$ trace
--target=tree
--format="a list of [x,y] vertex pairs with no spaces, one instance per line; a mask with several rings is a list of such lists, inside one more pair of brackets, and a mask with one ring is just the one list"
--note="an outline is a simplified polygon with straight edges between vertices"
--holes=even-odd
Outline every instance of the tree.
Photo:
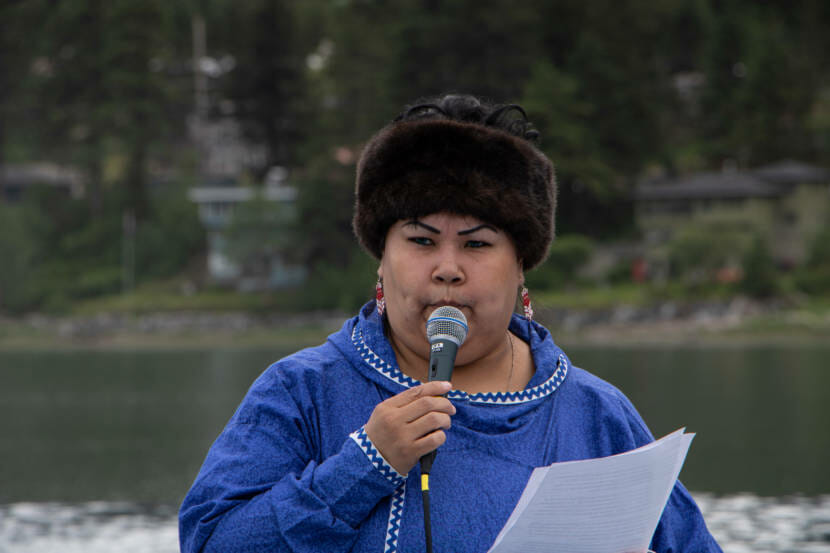
[[103,187],[110,181],[124,187],[126,208],[132,210],[140,219],[147,216],[147,168],[151,144],[162,137],[165,127],[165,94],[161,76],[153,71],[151,61],[158,56],[163,57],[164,31],[162,5],[158,0],[139,2],[131,0],[50,3],[41,0],[44,15],[37,41],[36,73],[34,79],[41,130],[39,143],[52,158],[81,166],[87,174],[89,200],[93,213],[100,214],[103,206]]
[[812,157],[809,136],[805,130],[810,110],[816,99],[818,81],[807,39],[802,38],[801,23],[782,16],[791,12],[778,6],[764,6],[753,3],[727,2],[711,12],[707,22],[707,37],[702,64],[707,79],[701,99],[703,118],[702,141],[711,164],[718,165],[724,160],[731,159],[746,167],[789,157],[807,159]]
[[763,238],[756,234],[749,249],[744,256],[743,263],[743,276],[740,288],[751,296],[759,298],[765,298],[774,295],[779,289],[775,265],[767,245]]
[[3,261],[3,268],[0,272],[0,310],[19,311],[29,306],[31,291],[31,277],[36,246],[27,230],[27,214],[23,207],[6,205],[0,201],[0,257]]
[[299,27],[296,3],[288,0],[255,0],[248,2],[227,2],[215,7],[208,39],[212,51],[229,53],[234,59],[234,67],[223,81],[223,87],[219,92],[233,105],[233,115],[242,125],[246,136],[256,144],[265,144],[267,152],[267,160],[256,176],[262,176],[271,165],[292,167],[299,165],[298,151],[305,136],[309,107],[306,102],[305,59],[309,46]]
[[622,224],[614,214],[620,213],[620,197],[626,193],[615,185],[621,178],[604,160],[600,150],[599,139],[587,123],[596,108],[582,95],[581,84],[578,79],[546,62],[541,62],[536,65],[527,83],[522,102],[530,119],[542,134],[541,147],[554,162],[558,187],[557,202],[557,234],[579,232],[597,237]]

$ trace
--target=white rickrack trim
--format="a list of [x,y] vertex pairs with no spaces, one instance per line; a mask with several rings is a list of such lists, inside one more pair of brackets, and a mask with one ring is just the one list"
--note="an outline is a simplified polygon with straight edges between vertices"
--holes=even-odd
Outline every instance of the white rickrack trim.
[[[471,394],[458,390],[451,390],[447,395],[448,399],[464,400],[472,403],[504,405],[518,404],[533,401],[547,396],[554,392],[566,378],[569,367],[568,359],[561,352],[558,357],[555,372],[544,382],[531,388],[516,392],[481,393]],[[422,383],[405,375],[394,365],[385,361],[371,349],[365,341],[362,333],[359,329],[359,325],[355,325],[352,335],[352,341],[360,357],[371,367],[382,375],[400,385],[407,387],[413,387]]]
[[362,427],[350,434],[350,438],[352,438],[366,455],[374,467],[391,483],[396,486],[400,485],[405,481],[406,476],[399,473],[392,465],[387,462],[379,451],[372,443],[368,435],[365,431],[364,427]]
[[413,387],[422,383],[405,375],[398,368],[387,362],[375,353],[368,345],[365,341],[362,333],[359,329],[359,325],[355,325],[352,335],[352,342],[361,358],[371,367],[384,376],[398,384],[407,387]]
[[392,496],[385,540],[384,553],[396,553],[398,550],[397,544],[403,516],[404,503],[406,488],[405,483],[401,483],[395,491]]

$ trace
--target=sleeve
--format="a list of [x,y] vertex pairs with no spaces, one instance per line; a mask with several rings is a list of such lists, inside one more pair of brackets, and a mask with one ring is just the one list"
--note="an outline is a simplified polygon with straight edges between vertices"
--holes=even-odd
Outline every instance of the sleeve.
[[182,553],[251,551],[346,552],[354,545],[361,524],[380,501],[391,494],[405,480],[382,457],[361,427],[346,439],[338,452],[322,460],[314,449],[303,411],[283,387],[276,396],[284,401],[264,401],[252,389],[232,420],[212,446],[192,488],[185,498],[179,513],[180,545]]
[[[652,539],[650,549],[657,553],[679,553],[683,552],[710,553],[722,553],[721,549],[706,527],[702,514],[690,494],[678,479],[670,495]],[[636,447],[652,442],[654,438],[634,406],[619,390],[618,395],[622,403]]]
[[706,527],[703,517],[698,507],[685,487],[678,481],[675,485],[664,510],[652,540],[650,548],[657,553],[679,553],[683,552],[722,553],[721,549]]

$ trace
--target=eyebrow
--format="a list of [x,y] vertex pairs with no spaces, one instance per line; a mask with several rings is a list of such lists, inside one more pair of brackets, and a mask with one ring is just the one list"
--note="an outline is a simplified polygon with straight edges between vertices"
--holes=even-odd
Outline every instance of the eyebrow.
[[407,226],[410,225],[418,226],[422,227],[431,232],[437,234],[441,234],[440,230],[436,228],[426,224],[416,219],[413,219],[406,224]]
[[484,229],[488,229],[494,232],[497,232],[496,228],[491,225],[487,224],[482,224],[475,227],[468,229],[460,231],[457,233],[459,236],[471,234],[479,230]]
[[[459,231],[457,234],[460,236],[471,234],[479,230],[484,229],[488,229],[494,232],[498,232],[496,228],[491,225],[485,223],[466,230]],[[440,230],[436,228],[426,224],[416,219],[413,219],[406,224],[409,225],[413,225],[422,227],[427,230],[433,233],[437,234],[441,234]]]

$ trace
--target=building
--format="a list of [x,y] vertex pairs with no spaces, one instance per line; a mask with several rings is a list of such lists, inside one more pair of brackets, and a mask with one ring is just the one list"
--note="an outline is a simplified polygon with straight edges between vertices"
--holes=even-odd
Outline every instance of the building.
[[82,197],[84,193],[85,185],[84,179],[79,171],[63,167],[52,163],[42,162],[31,163],[9,164],[0,166],[0,194],[3,200],[12,203],[21,201],[27,188],[38,186],[45,186],[63,193],[68,197],[75,199]]
[[741,256],[740,248],[747,246],[756,235],[765,240],[776,263],[782,267],[794,267],[804,261],[811,241],[830,215],[830,171],[798,161],[786,160],[747,171],[727,170],[720,172],[701,172],[673,179],[640,182],[635,191],[636,216],[653,266],[666,263],[666,249],[677,236],[692,229],[709,229],[709,235],[731,240],[736,258]]
[[285,262],[283,255],[278,252],[264,250],[243,260],[237,260],[231,251],[227,233],[241,205],[258,199],[275,205],[274,213],[289,220],[296,215],[296,189],[285,182],[286,172],[281,168],[272,168],[261,190],[250,187],[227,185],[193,187],[189,191],[189,199],[198,205],[199,217],[207,232],[207,278],[213,283],[234,287],[241,291],[269,290],[299,285],[306,279],[305,268]]

